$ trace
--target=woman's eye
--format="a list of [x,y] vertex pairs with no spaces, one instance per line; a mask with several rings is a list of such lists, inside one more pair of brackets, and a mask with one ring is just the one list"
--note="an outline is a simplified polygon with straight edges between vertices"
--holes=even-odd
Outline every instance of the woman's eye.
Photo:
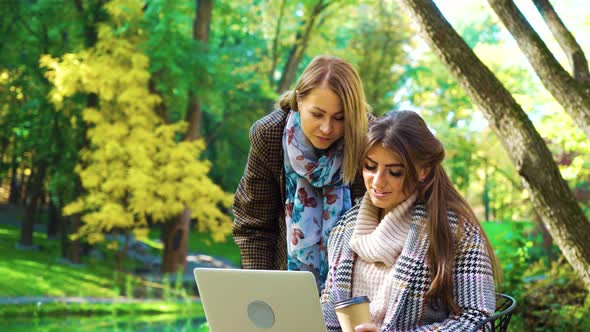
[[396,171],[391,171],[389,172],[391,176],[396,177],[400,177],[404,174],[403,173],[399,171],[395,172]]
[[370,165],[366,163],[365,162],[364,167],[365,169],[371,171],[377,170],[375,169],[378,168],[374,165]]
[[337,121],[343,121],[344,120],[344,116],[341,116],[333,118]]
[[312,116],[316,118],[321,118],[322,116],[322,114],[320,113],[312,113]]

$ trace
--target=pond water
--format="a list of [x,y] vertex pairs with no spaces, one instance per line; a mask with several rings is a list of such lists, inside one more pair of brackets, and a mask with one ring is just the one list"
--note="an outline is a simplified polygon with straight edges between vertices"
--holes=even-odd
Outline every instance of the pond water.
[[32,331],[47,332],[79,331],[88,332],[92,331],[109,332],[113,331],[122,332],[129,332],[133,331],[144,332],[210,332],[204,317],[181,317],[174,315],[131,316],[126,317],[105,315],[106,316],[78,317],[68,317],[70,316],[33,319],[16,318],[0,319],[0,331],[5,332],[28,332]]

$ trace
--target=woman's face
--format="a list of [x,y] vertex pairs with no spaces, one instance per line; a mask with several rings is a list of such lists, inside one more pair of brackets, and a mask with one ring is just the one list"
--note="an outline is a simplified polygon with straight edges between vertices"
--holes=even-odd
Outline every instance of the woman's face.
[[300,115],[302,129],[304,134],[316,149],[326,149],[338,140],[344,136],[344,114],[339,97],[330,88],[319,87],[313,89],[299,101],[298,107]]
[[[363,174],[364,182],[373,204],[378,207],[384,209],[386,213],[408,198],[413,193],[404,193],[402,187],[403,182],[407,171],[396,153],[378,144],[369,149],[367,156],[363,162]],[[419,178],[424,178],[426,172],[418,169]]]

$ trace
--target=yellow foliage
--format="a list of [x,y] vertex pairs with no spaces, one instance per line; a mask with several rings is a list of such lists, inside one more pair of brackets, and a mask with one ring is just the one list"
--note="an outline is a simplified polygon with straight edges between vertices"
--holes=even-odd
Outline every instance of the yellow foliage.
[[150,216],[153,221],[162,222],[178,215],[188,206],[191,210],[191,216],[198,219],[200,230],[211,231],[214,238],[223,240],[231,230],[230,218],[222,211],[231,205],[232,197],[211,181],[207,175],[211,164],[198,158],[205,147],[203,141],[187,142],[176,142],[175,136],[187,128],[185,123],[167,124],[161,122],[154,110],[161,101],[160,97],[149,92],[148,86],[150,75],[148,70],[149,59],[138,46],[143,41],[141,35],[130,30],[120,34],[117,29],[123,24],[140,20],[142,16],[142,0],[116,0],[105,5],[116,26],[100,25],[96,47],[73,54],[67,54],[59,59],[46,55],[40,58],[40,65],[46,69],[46,77],[54,84],[49,98],[59,109],[64,99],[76,93],[96,93],[99,98],[99,107],[83,110],[83,120],[89,127],[87,133],[89,146],[80,153],[82,162],[77,168],[86,194],[65,207],[63,212],[67,215],[81,213],[84,224],[78,233],[92,242],[104,241],[104,233],[114,229],[131,230],[137,238],[146,237],[148,232],[146,216]]

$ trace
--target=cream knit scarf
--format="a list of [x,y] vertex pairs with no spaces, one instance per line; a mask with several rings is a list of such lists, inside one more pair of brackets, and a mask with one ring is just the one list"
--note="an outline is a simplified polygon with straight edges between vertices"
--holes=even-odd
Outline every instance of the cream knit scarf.
[[350,246],[359,257],[366,262],[370,263],[381,262],[390,267],[395,263],[403,248],[410,226],[409,210],[417,198],[415,193],[409,197],[384,216],[382,220],[379,220],[379,210],[381,209],[372,204],[368,191],[363,198],[360,205],[356,225],[350,242]]

